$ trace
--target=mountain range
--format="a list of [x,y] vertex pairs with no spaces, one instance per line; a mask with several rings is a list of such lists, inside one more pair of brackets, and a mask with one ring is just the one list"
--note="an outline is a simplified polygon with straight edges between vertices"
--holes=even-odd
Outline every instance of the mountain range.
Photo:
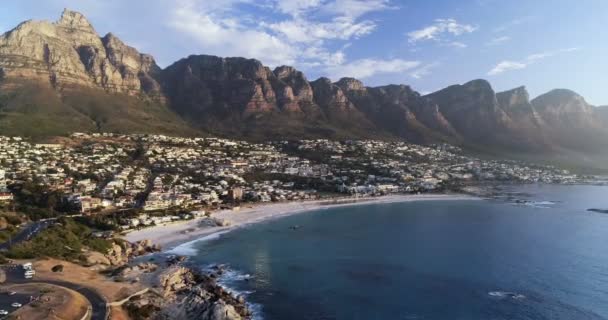
[[86,18],[78,12],[65,10],[58,21],[26,21],[0,36],[0,134],[39,137],[65,134],[77,131],[105,131],[132,133],[157,133],[181,135],[214,135],[255,140],[317,138],[344,139],[403,139],[418,143],[449,142],[483,154],[519,156],[542,159],[548,158],[567,163],[582,163],[587,166],[608,169],[608,107],[592,107],[578,93],[558,88],[531,100],[524,86],[498,94],[486,80],[476,80],[460,85],[454,85],[427,95],[422,95],[406,85],[367,87],[358,79],[344,78],[334,83],[326,77],[311,81],[301,72],[287,65],[271,69],[254,59],[192,55],[161,69],[152,56],[140,53],[110,33],[101,38]]

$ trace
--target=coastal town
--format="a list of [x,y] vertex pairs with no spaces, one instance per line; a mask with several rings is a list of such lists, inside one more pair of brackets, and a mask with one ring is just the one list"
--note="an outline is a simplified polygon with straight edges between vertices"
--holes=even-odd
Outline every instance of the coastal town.
[[[48,208],[66,213],[103,214],[130,212],[117,222],[125,229],[194,217],[198,213],[214,209],[239,206],[244,203],[257,203],[306,200],[343,196],[373,196],[397,193],[420,193],[446,191],[483,181],[494,181],[528,183],[574,183],[582,177],[551,166],[533,165],[515,161],[482,160],[465,154],[460,148],[445,144],[424,146],[402,142],[309,140],[256,143],[216,138],[188,138],[157,135],[131,135],[74,133],[69,139],[55,143],[34,143],[19,137],[0,137],[0,202],[27,201],[22,193],[24,185],[34,185],[39,192],[55,196]],[[157,213],[171,213],[163,217]],[[140,214],[132,219],[134,211]]]
[[[166,261],[141,261],[138,257],[194,239],[257,221],[315,209],[327,204],[338,205],[367,201],[450,200],[459,199],[464,190],[486,185],[521,183],[573,184],[590,179],[553,166],[507,160],[479,159],[453,145],[420,145],[394,141],[354,140],[350,141],[310,140],[252,142],[209,137],[188,138],[157,135],[129,135],[106,133],[75,133],[68,137],[59,137],[41,144],[22,137],[0,137],[0,258],[5,266],[0,273],[17,290],[26,290],[16,284],[33,280],[50,285],[59,281],[64,289],[93,286],[102,289],[101,296],[83,291],[89,301],[104,301],[108,307],[92,311],[94,319],[141,319],[149,319],[151,314],[158,316],[173,305],[189,304],[191,313],[206,314],[199,319],[251,319],[251,313],[242,297],[229,294],[215,281],[225,270],[221,266],[205,274],[185,266],[180,257],[168,256]],[[53,307],[33,309],[36,304],[16,301],[5,307],[0,299],[0,310],[12,309],[29,316],[34,312],[57,312]],[[87,283],[81,283],[69,274],[88,273]],[[29,299],[56,299],[39,293]],[[209,312],[231,315],[227,318],[210,316]],[[165,314],[163,319],[180,319],[180,316]]]

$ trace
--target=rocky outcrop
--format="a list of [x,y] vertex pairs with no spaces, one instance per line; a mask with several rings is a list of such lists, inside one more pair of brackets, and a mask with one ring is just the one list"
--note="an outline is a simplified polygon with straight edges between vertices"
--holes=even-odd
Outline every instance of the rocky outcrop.
[[215,320],[232,320],[251,319],[251,314],[242,298],[234,296],[223,289],[215,280],[222,272],[221,267],[208,274],[203,274],[181,265],[173,265],[164,270],[158,278],[157,286],[163,298],[164,304],[161,311],[156,318],[161,319],[192,319]]
[[131,95],[146,93],[157,95],[161,92],[156,78],[160,69],[151,56],[141,54],[131,47],[127,46],[110,33],[102,39],[83,15],[73,11],[65,10],[57,22],[39,21],[26,21],[0,37],[0,72],[5,83],[18,82],[24,80],[46,83],[58,89],[68,89],[74,86],[92,88],[99,88],[109,92],[125,93]]
[[154,244],[149,240],[143,240],[138,242],[132,243],[126,241],[122,241],[114,242],[112,246],[108,252],[105,256],[110,265],[115,266],[121,266],[127,263],[131,258],[142,255],[146,254],[160,251],[160,246]]
[[283,110],[294,111],[307,112],[309,113],[317,111],[315,108],[313,99],[314,97],[312,87],[303,73],[292,67],[286,66],[282,66],[276,68],[273,72],[277,79],[276,85],[279,89],[278,100],[279,105],[281,105]]
[[342,112],[348,112],[354,110],[354,106],[347,97],[342,89],[337,85],[331,82],[331,80],[327,78],[321,78],[311,83],[313,89],[314,99],[317,105],[318,105],[323,109],[327,111]]
[[117,269],[113,272],[114,280],[118,282],[129,282],[133,283],[135,282],[139,282],[142,275],[147,274],[154,272],[158,269],[158,265],[150,262],[145,262],[134,265],[125,265]]

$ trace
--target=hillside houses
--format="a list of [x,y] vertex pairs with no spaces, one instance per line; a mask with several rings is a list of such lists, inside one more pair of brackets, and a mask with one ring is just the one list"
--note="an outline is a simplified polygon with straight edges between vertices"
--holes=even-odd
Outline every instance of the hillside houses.
[[149,212],[178,208],[214,207],[242,202],[294,201],[318,198],[323,194],[377,195],[404,192],[419,192],[436,191],[464,184],[488,181],[571,183],[580,178],[556,167],[535,165],[514,161],[483,160],[470,156],[457,147],[445,144],[424,146],[395,141],[333,141],[324,139],[257,143],[217,138],[192,138],[157,135],[125,135],[106,133],[74,133],[66,144],[35,144],[20,137],[0,137],[0,201],[12,201],[11,187],[26,183],[32,183],[63,194],[66,200],[88,213],[132,208]]

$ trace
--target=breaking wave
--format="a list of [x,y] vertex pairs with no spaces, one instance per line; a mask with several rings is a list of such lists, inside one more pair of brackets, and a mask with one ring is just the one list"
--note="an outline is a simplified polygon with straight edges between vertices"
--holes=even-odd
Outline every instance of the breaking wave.
[[488,293],[489,296],[502,299],[505,298],[509,298],[517,300],[522,300],[526,298],[525,295],[513,292],[497,291],[492,291]]
[[231,231],[232,230],[225,230],[208,235],[182,244],[165,252],[168,254],[188,256],[193,256],[197,254],[198,250],[195,245],[198,243],[208,241],[219,239],[222,235]]
[[[233,269],[222,264],[223,272],[216,282],[229,293],[236,297],[242,296],[245,300],[248,307],[252,314],[252,320],[263,320],[262,311],[262,305],[248,301],[248,297],[256,291],[237,289],[240,284],[253,278],[253,276]],[[210,265],[204,268],[205,271],[217,271],[218,265],[214,264],[215,265]]]

